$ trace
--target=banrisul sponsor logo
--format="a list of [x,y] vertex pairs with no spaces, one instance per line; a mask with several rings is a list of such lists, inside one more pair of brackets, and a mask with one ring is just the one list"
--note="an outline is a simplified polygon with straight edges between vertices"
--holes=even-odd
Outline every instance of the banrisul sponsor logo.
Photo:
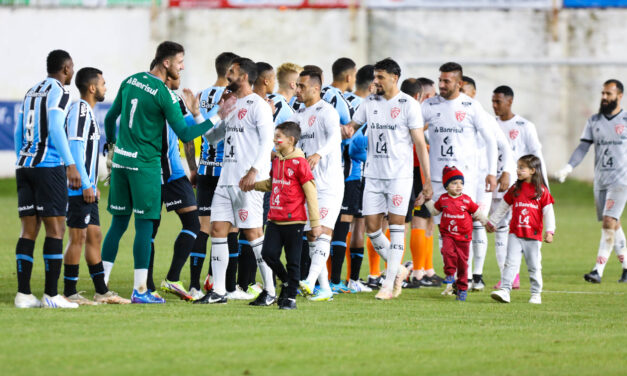
[[159,90],[155,88],[151,88],[148,84],[145,84],[139,81],[135,78],[129,78],[126,83],[139,88],[152,95],[156,95],[158,91]]

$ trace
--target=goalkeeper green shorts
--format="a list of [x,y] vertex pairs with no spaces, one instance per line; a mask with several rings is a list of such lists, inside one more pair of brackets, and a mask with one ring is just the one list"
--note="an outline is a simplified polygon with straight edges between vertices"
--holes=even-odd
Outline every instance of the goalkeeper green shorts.
[[143,167],[139,169],[135,167],[127,167],[114,163],[111,170],[110,189],[108,200],[108,211],[113,215],[126,215],[135,214],[136,218],[151,219],[159,219],[161,208],[161,168],[149,168]]

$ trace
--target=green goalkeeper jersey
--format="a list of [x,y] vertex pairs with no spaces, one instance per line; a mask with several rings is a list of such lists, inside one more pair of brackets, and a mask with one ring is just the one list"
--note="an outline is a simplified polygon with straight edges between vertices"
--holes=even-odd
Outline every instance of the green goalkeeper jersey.
[[[160,160],[162,153],[162,134],[167,121],[173,130],[182,141],[186,142],[203,134],[213,126],[209,120],[189,127],[184,120],[177,96],[167,87],[161,79],[147,72],[142,72],[131,76],[124,80],[112,105],[105,118],[105,130],[107,142],[117,144],[113,160],[115,164],[134,169],[148,167],[160,168]],[[116,138],[116,119],[120,117],[119,131]]]

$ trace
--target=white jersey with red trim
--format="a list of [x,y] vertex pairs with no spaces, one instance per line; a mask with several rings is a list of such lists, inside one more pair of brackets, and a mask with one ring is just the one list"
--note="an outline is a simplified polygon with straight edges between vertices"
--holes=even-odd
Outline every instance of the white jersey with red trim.
[[389,100],[379,95],[370,95],[360,104],[355,113],[352,120],[359,125],[367,123],[368,131],[368,150],[364,173],[365,178],[387,179],[408,178],[413,178],[413,143],[410,131],[414,129],[421,129],[424,125],[423,118],[419,103],[409,95],[401,92]]

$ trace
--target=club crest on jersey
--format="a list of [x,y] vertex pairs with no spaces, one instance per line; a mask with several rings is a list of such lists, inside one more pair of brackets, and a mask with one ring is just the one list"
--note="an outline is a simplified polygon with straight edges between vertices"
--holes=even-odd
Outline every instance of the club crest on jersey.
[[610,210],[614,205],[615,204],[614,200],[610,199],[609,198],[606,202],[606,210]]
[[457,223],[455,219],[453,219],[452,221],[451,219],[450,225],[455,226]]
[[401,111],[400,108],[396,107],[393,107],[391,110],[391,117],[394,119],[399,115]]
[[275,194],[279,193],[279,189],[280,190],[278,186],[275,186],[273,191],[274,191]]
[[399,207],[402,204],[403,198],[401,195],[393,195],[392,198],[392,202],[395,207]]
[[509,131],[509,138],[513,140],[517,138],[519,134],[519,132],[520,131],[513,129]]
[[287,174],[290,178],[291,177],[294,175],[294,171],[290,168],[288,168],[287,170]]
[[617,124],[616,126],[615,124],[615,130],[616,134],[620,135],[624,132],[625,126],[621,124]]
[[238,215],[241,221],[246,221],[246,220],[248,217],[248,211],[244,209],[239,209],[238,211]]
[[521,210],[521,214],[525,216],[529,213],[528,209],[524,208]]
[[321,219],[324,219],[328,213],[328,208],[320,208],[319,212],[320,214]]
[[313,116],[310,116],[308,120],[308,124],[310,127],[314,124],[316,120],[316,116],[315,115],[311,115]]
[[241,120],[246,116],[247,112],[248,111],[244,108],[243,108],[239,110],[237,115],[239,120]]
[[462,122],[465,118],[466,114],[466,112],[462,111],[456,111],[455,113],[455,117],[458,122]]

